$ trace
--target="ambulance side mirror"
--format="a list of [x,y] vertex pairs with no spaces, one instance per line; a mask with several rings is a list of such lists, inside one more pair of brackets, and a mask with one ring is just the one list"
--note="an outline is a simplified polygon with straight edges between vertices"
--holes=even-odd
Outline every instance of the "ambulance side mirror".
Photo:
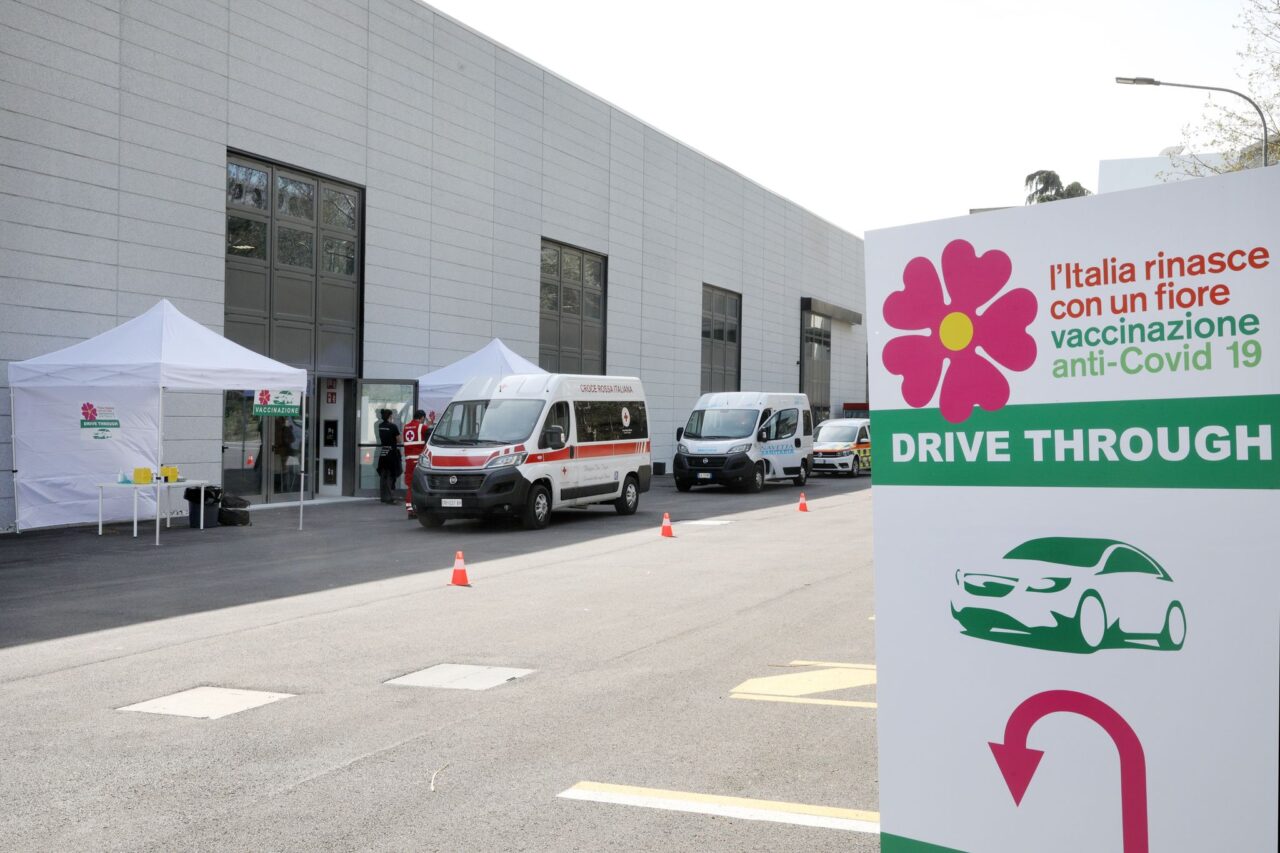
[[757,440],[760,442],[766,442],[769,440],[768,435],[768,430],[762,427],[757,434]]
[[676,436],[678,442],[683,438],[684,431],[684,427],[677,427],[676,432]]
[[563,426],[558,425],[551,425],[544,430],[543,441],[543,445],[557,451],[565,446],[565,438]]

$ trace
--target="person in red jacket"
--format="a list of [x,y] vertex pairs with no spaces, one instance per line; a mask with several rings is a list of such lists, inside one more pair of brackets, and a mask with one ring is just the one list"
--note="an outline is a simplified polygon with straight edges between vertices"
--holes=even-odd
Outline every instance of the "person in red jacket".
[[410,518],[416,516],[411,497],[412,479],[419,457],[424,450],[430,432],[430,426],[425,411],[418,408],[414,413],[414,418],[403,428],[403,441],[405,456],[406,511]]

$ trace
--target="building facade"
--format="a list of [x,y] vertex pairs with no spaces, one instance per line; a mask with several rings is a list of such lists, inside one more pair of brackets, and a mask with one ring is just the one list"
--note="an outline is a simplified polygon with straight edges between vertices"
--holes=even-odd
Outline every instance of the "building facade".
[[[403,401],[415,378],[479,348],[495,337],[548,370],[639,375],[648,393],[655,463],[671,459],[675,431],[702,390],[807,390],[820,414],[867,400],[862,241],[416,0],[69,0],[51,4],[5,0],[0,10],[4,126],[0,163],[0,365],[57,350],[110,328],[166,298],[194,319],[257,351],[311,371],[314,423],[304,449],[296,423],[253,418],[247,393],[175,395],[166,404],[166,463],[264,500],[290,495],[304,453],[320,494],[351,494],[371,485],[366,458],[372,408]],[[12,469],[8,393],[0,404],[0,468]],[[0,530],[13,526],[13,486],[0,476]]]

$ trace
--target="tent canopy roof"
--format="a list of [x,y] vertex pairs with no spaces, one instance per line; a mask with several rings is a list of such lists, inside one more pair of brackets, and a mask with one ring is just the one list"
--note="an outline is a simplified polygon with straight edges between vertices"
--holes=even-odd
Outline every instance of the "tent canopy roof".
[[175,390],[276,389],[302,391],[306,383],[306,371],[262,356],[227,339],[182,314],[167,300],[162,300],[148,311],[95,337],[55,352],[9,365],[9,378],[11,387],[108,386],[156,387]]
[[515,374],[537,374],[546,372],[538,366],[514,352],[499,339],[495,338],[481,349],[459,360],[418,378],[420,390],[455,388],[475,376],[503,376]]

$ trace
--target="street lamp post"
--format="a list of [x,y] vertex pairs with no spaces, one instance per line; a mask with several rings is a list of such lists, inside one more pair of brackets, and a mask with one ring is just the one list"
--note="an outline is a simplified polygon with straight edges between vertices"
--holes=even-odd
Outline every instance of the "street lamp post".
[[1255,101],[1240,92],[1220,87],[1164,82],[1147,77],[1115,77],[1115,83],[1129,85],[1170,86],[1175,87],[1225,92],[1235,95],[1244,99],[1257,111],[1262,123],[1263,133],[1263,167],[1269,166],[1268,151],[1269,135],[1265,115],[1263,111]]

